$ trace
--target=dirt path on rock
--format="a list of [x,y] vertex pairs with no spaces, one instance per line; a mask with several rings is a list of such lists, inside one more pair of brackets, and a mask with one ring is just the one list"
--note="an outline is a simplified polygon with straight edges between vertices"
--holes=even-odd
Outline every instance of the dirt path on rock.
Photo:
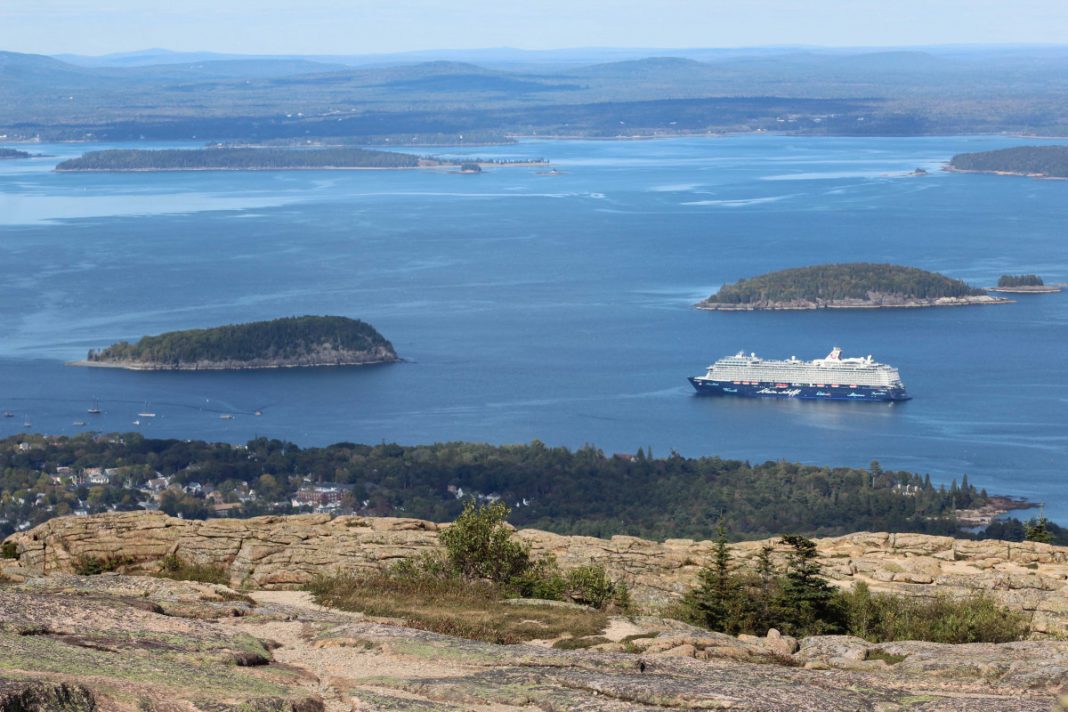
[[[410,700],[414,709],[457,709],[449,705],[439,705],[426,698],[409,694],[392,687],[379,687],[374,684],[374,678],[402,678],[410,680],[459,677],[471,672],[472,668],[447,660],[408,659],[383,649],[370,649],[359,646],[316,646],[316,636],[348,619],[354,622],[366,622],[365,615],[322,607],[314,602],[310,593],[303,591],[256,591],[249,594],[266,611],[312,613],[303,620],[282,621],[278,620],[259,621],[239,618],[220,622],[260,639],[273,641],[280,646],[272,652],[276,661],[305,672],[308,677],[308,687],[323,698],[327,712],[351,712],[381,708],[360,698],[382,696]],[[487,712],[506,712],[521,709],[513,706],[492,705],[467,708]],[[326,616],[332,621],[308,623],[307,619],[315,620]]]

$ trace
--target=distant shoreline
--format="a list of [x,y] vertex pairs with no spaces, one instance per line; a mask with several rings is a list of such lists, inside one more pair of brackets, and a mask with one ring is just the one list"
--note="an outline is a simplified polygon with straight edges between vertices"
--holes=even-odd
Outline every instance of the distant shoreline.
[[956,168],[947,163],[942,169],[944,172],[964,174],[982,174],[1030,178],[1038,180],[1067,181],[1068,177],[1056,176],[1052,176],[1042,173],[1028,173],[1011,171],[993,170],[963,169]]
[[[443,163],[428,165],[385,167],[355,166],[248,167],[234,168],[221,167],[173,168],[121,168],[95,169],[54,169],[58,173],[167,173],[190,172],[249,172],[294,171],[395,171],[440,170],[462,173],[459,169],[460,163]],[[476,162],[482,168],[538,167],[550,165],[550,161],[524,161],[503,163],[489,162]]]
[[984,295],[964,297],[945,297],[934,299],[910,300],[894,304],[876,303],[859,300],[842,300],[823,302],[778,302],[734,304],[709,302],[700,302],[695,305],[697,309],[713,311],[802,311],[824,309],[886,309],[976,306],[1014,303],[1009,299]]

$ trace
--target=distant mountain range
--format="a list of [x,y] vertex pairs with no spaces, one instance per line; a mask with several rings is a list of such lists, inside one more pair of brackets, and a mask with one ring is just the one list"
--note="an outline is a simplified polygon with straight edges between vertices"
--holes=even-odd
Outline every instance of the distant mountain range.
[[10,140],[95,140],[186,139],[222,141],[383,142],[441,142],[463,133],[494,141],[509,135],[623,137],[702,133],[769,131],[840,135],[909,135],[1006,132],[1062,136],[1068,128],[1068,47],[960,47],[880,50],[781,48],[660,50],[590,49],[535,51],[492,49],[347,56],[247,56],[153,50],[100,57],[48,56],[0,52],[0,135]]

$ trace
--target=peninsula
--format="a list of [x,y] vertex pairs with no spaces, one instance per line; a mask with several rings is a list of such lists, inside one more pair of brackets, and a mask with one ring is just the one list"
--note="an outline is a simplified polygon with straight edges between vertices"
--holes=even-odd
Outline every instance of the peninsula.
[[162,150],[118,149],[89,152],[79,157],[61,162],[56,167],[57,172],[132,172],[252,170],[343,169],[400,169],[448,165],[439,161],[404,153],[345,147],[305,149],[243,147],[237,148],[174,149]]
[[1044,178],[1068,179],[1068,145],[1049,145],[1047,146],[1025,146],[989,151],[959,154],[954,156],[946,167],[947,172],[986,173]]
[[163,150],[117,149],[88,152],[79,157],[61,162],[56,167],[56,172],[164,172],[189,171],[341,170],[384,170],[432,168],[457,168],[464,172],[481,172],[482,166],[539,166],[549,163],[543,159],[517,161],[470,159],[462,161],[436,158],[405,153],[342,146],[309,148],[293,148],[250,146],[235,147],[213,146],[199,149],[167,149]]
[[69,365],[121,368],[131,370],[228,370],[361,365],[395,362],[399,360],[390,342],[369,324],[359,320],[333,316],[302,316],[211,328],[170,332],[154,336],[145,336],[135,343],[121,341],[101,351],[90,350],[86,360],[73,362]]
[[32,155],[26,152],[13,149],[4,148],[0,148],[0,160],[21,159],[30,158]]
[[866,263],[847,263],[822,265],[782,270],[724,285],[718,292],[696,305],[698,309],[728,311],[776,310],[806,310],[826,308],[906,308],[1007,303],[1007,299],[989,296],[982,290],[940,274],[906,266]]

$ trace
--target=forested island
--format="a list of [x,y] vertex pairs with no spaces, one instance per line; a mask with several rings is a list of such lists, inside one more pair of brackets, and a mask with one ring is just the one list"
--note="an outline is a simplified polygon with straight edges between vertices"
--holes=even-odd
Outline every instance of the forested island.
[[988,291],[1015,293],[1053,293],[1060,292],[1061,288],[1057,286],[1047,286],[1041,277],[1033,274],[1019,275],[1013,275],[1005,274],[1000,277],[996,286]]
[[1047,146],[1025,146],[981,152],[958,154],[953,157],[947,167],[949,171],[988,173],[1046,178],[1068,178],[1068,145],[1049,145]]
[[399,360],[390,342],[369,324],[359,320],[333,316],[302,316],[211,328],[170,332],[154,336],[145,336],[135,343],[121,341],[101,351],[90,350],[85,361],[75,362],[71,365],[111,367],[133,370],[226,370],[359,365],[395,362]]
[[241,147],[237,148],[171,149],[163,150],[117,149],[89,152],[79,157],[60,162],[55,169],[61,172],[120,172],[157,171],[236,170],[355,169],[405,169],[450,165],[440,161],[404,153],[347,147],[301,149],[291,148]]
[[30,158],[32,155],[26,152],[13,149],[4,148],[0,148],[0,160],[21,159]]
[[[169,514],[195,518],[302,512],[329,500],[331,512],[452,521],[462,510],[466,500],[503,501],[513,509],[512,524],[567,534],[710,538],[722,517],[737,538],[760,538],[787,531],[816,535],[834,535],[857,531],[913,532],[958,535],[958,510],[990,505],[994,499],[962,478],[947,485],[934,484],[926,475],[886,470],[874,462],[867,468],[824,467],[777,461],[756,464],[713,457],[688,458],[675,453],[657,457],[645,449],[632,453],[608,454],[589,446],[576,450],[539,443],[501,446],[460,442],[420,445],[338,443],[327,447],[302,448],[290,442],[259,437],[243,445],[172,439],[150,439],[131,433],[119,435],[19,436],[0,441],[0,522],[33,524],[74,511],[136,510],[147,500]],[[106,473],[108,484],[88,484],[85,471]]]
[[915,268],[888,264],[846,263],[822,265],[782,270],[724,285],[718,292],[696,305],[699,309],[731,311],[768,310],[805,310],[825,308],[890,308],[948,306],[1003,303],[1009,300],[989,296],[985,291],[940,274]]

